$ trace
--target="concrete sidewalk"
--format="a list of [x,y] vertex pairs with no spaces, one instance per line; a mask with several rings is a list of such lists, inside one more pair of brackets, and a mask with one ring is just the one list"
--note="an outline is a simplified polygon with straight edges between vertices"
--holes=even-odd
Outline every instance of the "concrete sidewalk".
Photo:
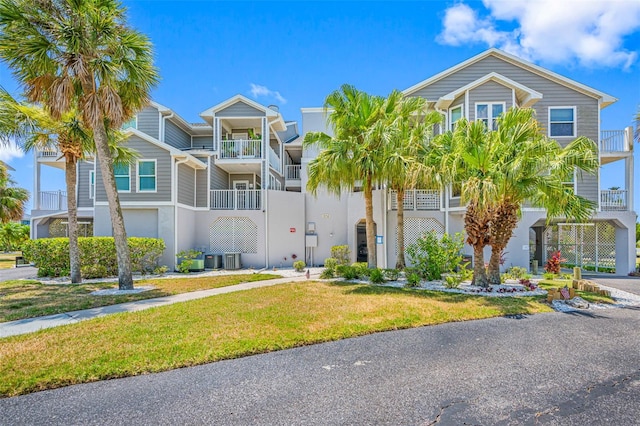
[[[292,282],[307,281],[305,275],[296,277],[287,277],[268,280],[242,283],[236,285],[218,288],[185,293],[169,296],[142,300],[58,314],[14,321],[10,322],[0,323],[0,338],[35,332],[41,329],[50,328],[78,322],[111,314],[127,312],[134,312],[156,307],[194,300],[216,295]],[[317,278],[319,274],[311,274],[312,277]]]

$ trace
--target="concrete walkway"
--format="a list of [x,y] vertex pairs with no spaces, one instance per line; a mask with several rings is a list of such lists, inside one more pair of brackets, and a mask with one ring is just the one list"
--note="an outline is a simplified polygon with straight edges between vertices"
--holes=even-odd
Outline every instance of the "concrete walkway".
[[[35,332],[42,329],[55,327],[74,323],[111,314],[127,312],[134,312],[156,307],[194,300],[216,295],[292,282],[306,281],[308,279],[304,276],[288,277],[260,281],[241,283],[236,285],[218,288],[185,293],[169,296],[142,300],[58,314],[14,321],[10,322],[0,323],[0,338]],[[319,274],[312,274],[311,277],[317,278]]]

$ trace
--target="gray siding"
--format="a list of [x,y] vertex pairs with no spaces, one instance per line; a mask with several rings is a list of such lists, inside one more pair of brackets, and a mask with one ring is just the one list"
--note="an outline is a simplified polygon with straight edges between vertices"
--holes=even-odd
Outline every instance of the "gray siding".
[[90,171],[94,170],[94,165],[86,162],[78,162],[78,177],[77,190],[78,194],[77,201],[77,206],[80,208],[93,207],[93,199],[89,199],[90,191]]
[[[156,192],[137,192],[137,177],[136,162],[130,166],[131,175],[131,180],[130,184],[131,192],[120,192],[119,197],[122,202],[137,201],[151,202],[160,201],[171,201],[171,158],[169,152],[155,145],[134,136],[128,139],[127,146],[137,151],[139,155],[139,159],[156,159]],[[106,196],[99,168],[96,169],[96,201],[106,202]]]
[[160,114],[156,108],[150,106],[145,108],[137,114],[137,129],[157,139],[159,138],[159,124]]
[[253,184],[255,176],[254,174],[230,174],[229,177],[229,189],[234,189],[233,186],[233,182],[236,181],[247,181],[251,184]]
[[298,136],[297,127],[297,123],[286,123],[287,127],[287,129],[283,132],[278,132],[278,135],[282,141],[284,143]]
[[513,103],[513,90],[493,81],[489,81],[469,91],[469,120],[475,120],[476,107],[475,106],[476,103],[491,102],[505,102],[505,111],[511,107]]
[[181,163],[178,167],[178,192],[177,197],[178,203],[190,206],[194,206],[195,176],[194,169]]
[[211,183],[210,185],[212,190],[215,189],[229,189],[229,176],[227,172],[212,163],[210,174]]
[[598,140],[598,108],[596,99],[578,92],[520,67],[495,57],[489,56],[414,93],[413,96],[421,96],[434,101],[440,97],[468,84],[492,72],[496,72],[543,94],[543,99],[533,105],[540,123],[546,130],[548,123],[548,106],[577,106],[578,134],[586,136],[596,141]]
[[192,139],[192,147],[196,149],[213,149],[213,136],[194,136]]
[[208,189],[207,185],[208,183],[207,178],[208,174],[208,170],[197,170],[196,175],[196,207],[207,207],[208,201]]
[[576,181],[576,194],[586,198],[596,203],[600,202],[599,201],[599,188],[598,179],[597,175],[593,175],[582,173],[578,170]]
[[191,148],[191,136],[186,132],[181,129],[175,124],[167,119],[165,125],[165,138],[164,142],[179,149],[186,149]]
[[215,113],[216,117],[260,117],[265,116],[265,113],[241,101],[239,101],[234,104]]

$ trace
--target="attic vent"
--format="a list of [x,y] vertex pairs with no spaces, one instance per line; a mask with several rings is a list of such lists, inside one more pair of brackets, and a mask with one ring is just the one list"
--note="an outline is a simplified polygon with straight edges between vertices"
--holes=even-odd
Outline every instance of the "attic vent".
[[268,108],[276,112],[279,112],[279,106],[275,105],[269,105]]

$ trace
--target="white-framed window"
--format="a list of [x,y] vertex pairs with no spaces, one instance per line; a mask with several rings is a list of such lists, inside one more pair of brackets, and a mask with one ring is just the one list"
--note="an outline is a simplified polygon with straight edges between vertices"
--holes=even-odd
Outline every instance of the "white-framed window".
[[124,130],[128,129],[129,128],[137,129],[137,115],[135,115],[129,120],[123,123],[121,128]]
[[116,187],[119,192],[130,192],[131,188],[130,187],[130,164],[114,164],[114,174],[116,183]]
[[138,192],[157,192],[157,164],[155,159],[149,160],[137,160],[138,182]]
[[549,107],[549,137],[576,137],[576,107]]
[[562,183],[564,187],[569,188],[575,195],[576,189],[576,174],[577,172],[575,168],[572,173],[567,177],[565,181]]
[[449,109],[449,128],[452,132],[455,128],[455,123],[460,119],[463,117],[463,104],[462,104],[455,107]]
[[485,123],[486,128],[489,130],[495,130],[497,127],[496,119],[505,111],[505,102],[486,102],[484,103],[476,103],[476,120],[479,120]]
[[95,171],[90,169],[89,174],[89,196],[90,200],[95,198]]

